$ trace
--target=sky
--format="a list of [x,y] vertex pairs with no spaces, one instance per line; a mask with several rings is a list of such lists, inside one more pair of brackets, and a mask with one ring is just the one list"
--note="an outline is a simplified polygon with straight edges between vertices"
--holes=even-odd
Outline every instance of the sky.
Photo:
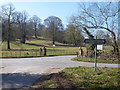
[[[81,3],[77,1],[79,0],[72,0],[69,2],[68,2],[65,0],[63,0],[67,2],[53,2],[50,0],[52,2],[45,1],[47,2],[42,2],[42,0],[41,1],[37,1],[29,0],[29,2],[25,0],[20,1],[18,0],[19,1],[15,0],[17,1],[11,3],[15,6],[16,10],[17,11],[18,11],[22,12],[23,10],[27,11],[28,15],[29,13],[29,18],[33,16],[33,15],[37,15],[41,20],[43,24],[44,20],[45,19],[50,16],[56,16],[60,18],[62,21],[65,28],[68,23],[71,16],[74,15],[78,14],[79,6],[78,4]],[[7,3],[9,2],[5,2],[3,3]],[[3,0],[6,1],[8,0]],[[86,0],[82,0],[84,1]],[[78,2],[75,2],[76,1]]]
[[30,15],[28,16],[31,17],[34,15],[36,15],[42,20],[42,24],[44,20],[45,19],[50,16],[55,16],[59,17],[62,21],[64,25],[64,27],[68,24],[69,18],[73,15],[75,15],[78,11],[78,6],[79,8],[78,3],[79,2],[15,2],[11,3],[13,4],[17,12],[18,11],[24,11],[22,10],[28,11],[26,12]]

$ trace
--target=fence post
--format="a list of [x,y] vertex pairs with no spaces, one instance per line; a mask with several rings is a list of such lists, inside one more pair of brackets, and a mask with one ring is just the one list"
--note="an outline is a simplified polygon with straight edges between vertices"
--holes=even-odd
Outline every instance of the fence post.
[[6,57],[9,57],[7,55],[7,51],[6,53]]
[[12,56],[12,50],[11,52],[11,58]]
[[20,52],[20,58],[21,56],[21,50]]
[[14,57],[16,57],[16,52],[14,50]]
[[24,58],[25,56],[25,51],[23,51],[24,53]]
[[36,57],[37,55],[37,49],[36,51]]

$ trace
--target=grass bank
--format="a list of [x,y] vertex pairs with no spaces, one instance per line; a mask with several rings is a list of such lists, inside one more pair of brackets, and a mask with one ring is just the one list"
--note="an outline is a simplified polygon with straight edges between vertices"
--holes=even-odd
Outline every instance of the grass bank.
[[77,89],[75,88],[84,89],[100,89],[98,90],[104,89],[119,90],[120,88],[120,86],[118,82],[119,82],[120,76],[120,71],[119,73],[117,68],[98,67],[96,72],[94,71],[94,67],[74,67],[72,68],[67,68],[57,74],[53,74],[45,76],[43,76],[43,78],[38,80],[32,87],[33,88],[38,88],[36,89],[45,88],[69,88],[74,89],[72,88]]
[[[95,62],[95,58],[83,57],[79,57],[81,58],[75,57],[77,58],[73,58],[73,60],[78,61],[86,62],[90,62],[94,63]],[[112,63],[117,64],[118,64],[118,60],[117,59],[113,59],[112,61],[112,59],[106,60],[101,58],[97,58],[97,63],[109,63],[114,64]]]

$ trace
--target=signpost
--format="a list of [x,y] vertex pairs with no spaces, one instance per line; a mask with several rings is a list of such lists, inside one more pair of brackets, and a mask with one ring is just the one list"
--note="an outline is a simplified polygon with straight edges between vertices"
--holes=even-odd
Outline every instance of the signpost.
[[106,42],[106,40],[104,39],[97,39],[97,36],[96,39],[86,39],[83,41],[87,44],[94,44],[95,46],[95,70],[96,72],[97,62],[97,56],[96,58],[97,52],[97,44],[105,44]]
[[94,39],[86,39],[83,41],[87,44],[105,44],[106,42],[106,40],[104,39],[96,39],[98,40]]

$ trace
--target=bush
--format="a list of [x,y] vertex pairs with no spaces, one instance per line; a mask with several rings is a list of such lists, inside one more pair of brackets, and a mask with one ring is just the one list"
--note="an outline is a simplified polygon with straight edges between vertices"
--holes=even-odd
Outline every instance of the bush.
[[116,60],[117,59],[117,55],[115,54],[113,50],[111,50],[111,51],[103,53],[100,57],[101,58],[107,60]]
[[95,56],[95,52],[91,50],[89,50],[88,53],[88,57],[93,58]]

